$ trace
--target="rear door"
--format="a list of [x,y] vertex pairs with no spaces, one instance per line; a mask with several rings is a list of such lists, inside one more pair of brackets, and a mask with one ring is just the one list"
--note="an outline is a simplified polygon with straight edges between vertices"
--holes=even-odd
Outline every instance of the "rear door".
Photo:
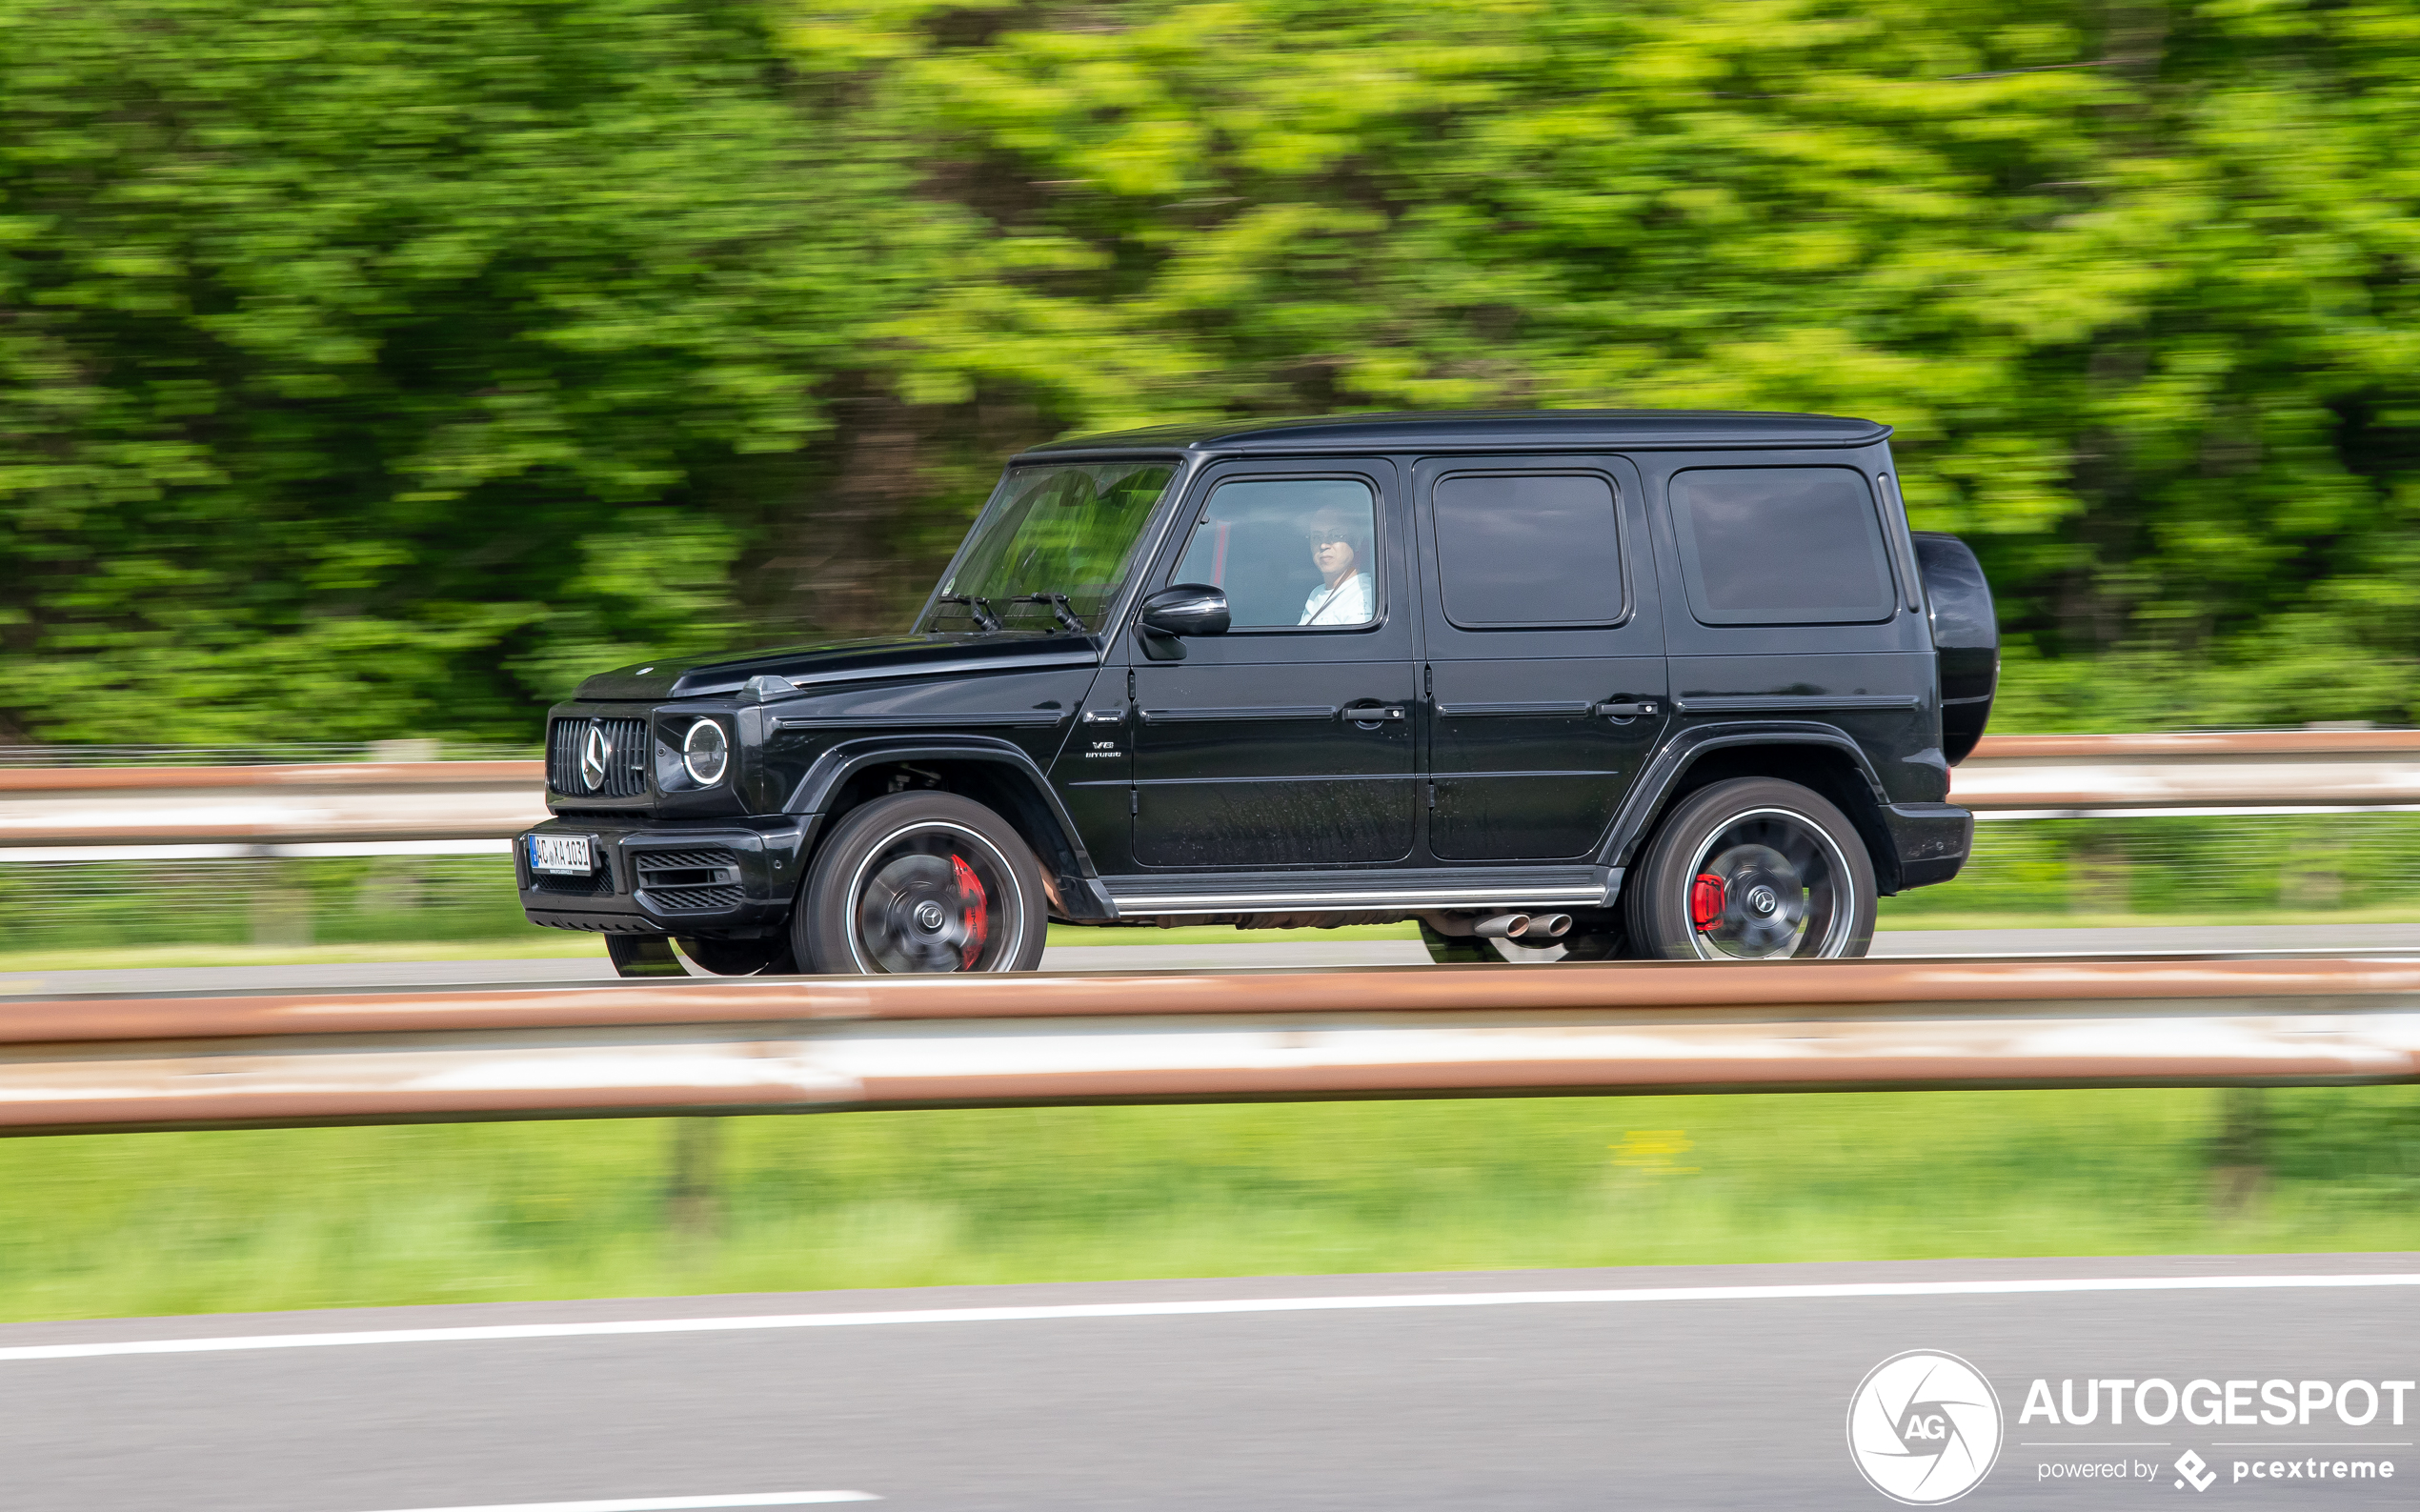
[[1224,635],[1185,638],[1183,660],[1149,660],[1132,631],[1133,857],[1142,867],[1231,870],[1348,866],[1403,860],[1413,848],[1417,816],[1412,621],[1415,617],[1395,469],[1381,458],[1227,463],[1208,469],[1192,489],[1180,525],[1146,586],[1200,581],[1222,588],[1229,599],[1233,628]]
[[[1684,726],[1780,721],[1844,732],[1867,753],[1921,754],[1939,742],[1935,666],[1905,525],[1880,484],[1888,453],[1879,446],[1846,451],[1652,454],[1641,460],[1664,499],[1656,524],[1676,588],[1664,605],[1678,717]],[[1882,759],[1875,766],[1891,796],[1938,796],[1919,779],[1940,780],[1937,753],[1932,764]]]
[[1445,861],[1559,860],[1592,856],[1668,719],[1663,624],[1638,474],[1625,459],[1601,455],[1422,459],[1413,470],[1422,545],[1431,851]]

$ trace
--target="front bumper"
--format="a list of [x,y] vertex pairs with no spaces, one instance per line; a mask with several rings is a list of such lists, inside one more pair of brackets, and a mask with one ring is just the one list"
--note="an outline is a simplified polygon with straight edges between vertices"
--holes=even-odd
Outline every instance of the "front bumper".
[[1891,805],[1884,812],[1899,863],[1899,888],[1903,890],[1947,881],[1956,876],[1970,853],[1974,821],[1971,812],[1951,804],[1906,803]]
[[[516,876],[524,913],[536,925],[601,933],[759,937],[786,924],[798,892],[805,848],[817,819],[792,816],[707,822],[635,822],[596,814],[552,818],[515,838]],[[529,840],[532,835],[585,836],[590,838],[596,869],[584,878],[533,873]]]

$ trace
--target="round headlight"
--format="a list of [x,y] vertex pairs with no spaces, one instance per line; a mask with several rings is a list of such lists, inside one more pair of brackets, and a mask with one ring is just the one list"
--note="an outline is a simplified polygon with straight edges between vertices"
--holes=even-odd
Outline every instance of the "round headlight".
[[689,729],[683,742],[683,762],[690,776],[701,786],[712,786],[720,780],[728,766],[729,742],[722,726],[712,718],[699,718]]

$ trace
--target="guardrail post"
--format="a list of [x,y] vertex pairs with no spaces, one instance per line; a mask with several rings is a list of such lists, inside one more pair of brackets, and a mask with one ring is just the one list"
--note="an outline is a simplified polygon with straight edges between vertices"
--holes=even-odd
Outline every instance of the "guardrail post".
[[2262,1196],[2266,1184],[2268,1142],[2267,1089],[2255,1086],[2232,1086],[2220,1089],[2221,1127],[2213,1148],[2212,1200],[2220,1219],[2248,1217]]
[[2069,852],[2070,911],[2096,916],[2122,915],[2130,911],[2132,901],[2128,851],[2121,835],[2095,831],[2077,837]]
[[721,1145],[721,1119],[714,1118],[680,1118],[672,1120],[672,1143],[665,1212],[667,1227],[678,1243],[700,1248],[711,1243],[718,1234],[720,1218],[719,1182]]
[[292,863],[263,859],[250,863],[254,870],[251,891],[250,932],[252,944],[274,946],[302,946],[312,944],[313,920],[313,899],[310,891],[285,875],[283,869]]

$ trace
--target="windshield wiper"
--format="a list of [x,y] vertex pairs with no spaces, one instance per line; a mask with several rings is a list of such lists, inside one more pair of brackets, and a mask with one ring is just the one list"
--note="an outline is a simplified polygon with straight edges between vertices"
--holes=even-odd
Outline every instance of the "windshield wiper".
[[937,602],[965,605],[978,631],[985,633],[998,633],[1005,627],[992,610],[988,598],[979,595],[943,595],[937,597]]
[[1004,601],[1008,604],[1032,603],[1047,605],[1052,611],[1055,619],[1061,628],[1077,634],[1089,634],[1089,628],[1082,618],[1074,613],[1068,595],[1045,592],[1018,595]]

